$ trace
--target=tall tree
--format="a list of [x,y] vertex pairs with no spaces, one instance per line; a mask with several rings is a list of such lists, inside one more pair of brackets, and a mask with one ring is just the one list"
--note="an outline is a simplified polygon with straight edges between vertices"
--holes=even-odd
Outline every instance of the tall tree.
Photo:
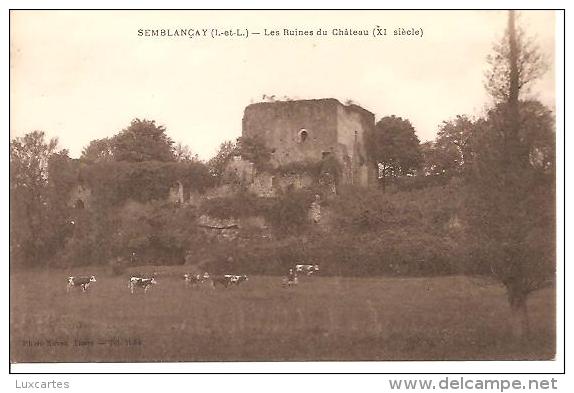
[[[50,158],[56,151],[58,143],[56,137],[47,141],[44,131],[34,131],[22,137],[16,137],[10,141],[10,245],[11,254],[15,260],[31,265],[42,263],[45,259],[44,251],[46,246],[48,215],[49,210],[47,193],[48,165]],[[63,154],[68,154],[64,150]]]
[[414,128],[408,120],[393,115],[381,119],[376,125],[373,131],[366,133],[366,146],[369,159],[379,172],[379,176],[384,188],[389,178],[394,178],[412,173],[421,167],[423,159],[419,140],[415,133]]
[[134,119],[129,126],[114,137],[113,144],[113,152],[115,160],[120,161],[142,162],[145,161],[174,161],[173,141],[167,136],[165,127],[158,125],[154,121]]
[[553,161],[553,150],[544,150],[538,141],[543,140],[548,145],[548,134],[552,135],[553,121],[548,119],[548,113],[535,104],[519,102],[520,94],[543,70],[542,56],[530,40],[525,40],[523,31],[516,26],[514,11],[508,13],[508,27],[502,41],[494,46],[494,55],[489,57],[491,68],[485,85],[497,104],[483,121],[478,122],[473,139],[473,167],[469,174],[469,191],[465,203],[471,241],[477,246],[481,264],[477,267],[484,274],[492,275],[505,286],[511,310],[515,334],[522,339],[528,336],[529,326],[527,300],[529,294],[551,282],[554,272],[554,175],[547,167],[540,170],[539,160],[533,159],[533,152],[545,151],[547,156],[543,161]]
[[517,25],[515,11],[509,11],[507,28],[501,41],[494,45],[492,54],[487,57],[490,68],[486,75],[485,87],[496,102],[506,104],[508,122],[507,129],[501,141],[509,153],[507,165],[526,165],[528,161],[528,152],[524,144],[520,144],[519,129],[519,102],[520,96],[527,92],[533,82],[547,71],[548,66],[541,51],[532,38],[527,37],[524,30]]

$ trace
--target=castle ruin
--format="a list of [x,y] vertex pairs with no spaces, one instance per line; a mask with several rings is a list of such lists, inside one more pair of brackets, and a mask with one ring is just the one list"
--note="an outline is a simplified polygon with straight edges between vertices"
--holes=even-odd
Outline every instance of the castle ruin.
[[271,162],[275,167],[295,162],[317,162],[331,155],[335,157],[342,166],[341,183],[368,186],[376,181],[376,171],[368,165],[365,151],[364,140],[365,133],[376,127],[374,114],[354,104],[344,105],[334,98],[267,102],[255,103],[246,107],[243,118],[242,135],[246,137],[259,137],[272,151]]

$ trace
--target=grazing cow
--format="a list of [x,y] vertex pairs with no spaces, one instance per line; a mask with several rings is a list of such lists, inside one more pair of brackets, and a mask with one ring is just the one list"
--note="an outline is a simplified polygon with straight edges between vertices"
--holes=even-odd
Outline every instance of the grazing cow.
[[247,275],[224,275],[230,278],[230,282],[233,284],[238,286],[241,282],[248,281],[248,279]]
[[228,275],[225,275],[221,276],[212,276],[211,278],[212,286],[214,289],[217,285],[221,285],[227,288],[232,282],[232,277],[234,276]]
[[225,275],[212,277],[212,285],[214,289],[217,285],[221,285],[227,288],[231,285],[238,285],[242,282],[244,281],[248,281],[248,277],[245,275],[233,275],[227,274]]
[[155,275],[150,278],[145,278],[131,276],[128,286],[128,287],[133,295],[135,288],[143,288],[145,294],[148,290],[152,285],[157,285],[157,281],[155,279]]
[[303,273],[309,276],[313,275],[314,273],[319,271],[319,265],[317,264],[312,265],[306,264],[299,264],[295,266],[295,272],[298,273]]
[[294,270],[289,268],[289,272],[287,276],[283,277],[282,286],[285,287],[290,287],[294,286],[298,284],[298,279],[296,274]]
[[92,275],[93,276],[72,276],[68,277],[67,281],[68,283],[66,289],[67,293],[69,293],[70,289],[74,287],[80,287],[82,292],[86,292],[89,287],[91,283],[96,282],[96,278]]
[[199,274],[194,275],[192,274],[184,274],[184,278],[186,286],[188,287],[192,286],[196,286],[203,283],[209,279],[211,277],[210,276],[206,271],[203,275]]

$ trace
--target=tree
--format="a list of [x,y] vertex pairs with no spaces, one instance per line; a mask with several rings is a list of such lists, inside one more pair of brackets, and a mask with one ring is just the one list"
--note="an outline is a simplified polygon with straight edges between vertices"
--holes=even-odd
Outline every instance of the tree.
[[447,173],[451,175],[461,174],[470,161],[471,155],[471,144],[472,132],[474,125],[472,121],[465,115],[458,115],[456,118],[442,123],[437,134],[436,142],[434,147],[439,151],[442,159],[439,163],[441,169],[443,173]]
[[[519,116],[517,120],[518,130],[515,143],[520,145],[521,159],[521,166],[530,170],[538,170],[547,173],[554,172],[555,142],[555,121],[553,112],[537,100],[518,101],[518,110]],[[482,134],[476,133],[472,145],[480,146],[484,136],[484,123],[490,123],[496,129],[492,132],[498,132],[498,143],[508,137],[506,131],[511,127],[508,103],[499,103],[489,111],[486,118],[477,122],[477,130],[482,130]]]
[[200,160],[198,155],[193,153],[191,149],[188,145],[185,145],[180,142],[178,142],[174,148],[174,157],[176,161],[181,162],[199,162]]
[[508,25],[502,40],[494,45],[492,54],[487,57],[490,68],[486,75],[485,87],[497,103],[505,103],[509,122],[507,131],[501,141],[506,147],[508,154],[508,159],[519,165],[528,164],[528,153],[519,140],[519,96],[527,91],[532,83],[547,71],[547,65],[539,48],[531,38],[527,37],[523,29],[516,25],[515,11],[509,11],[508,18]]
[[528,89],[530,84],[545,73],[548,66],[539,48],[533,39],[526,36],[525,32],[520,26],[516,26],[514,11],[509,11],[508,26],[502,39],[494,44],[492,53],[486,57],[490,67],[486,74],[484,86],[496,102],[518,101],[518,94]]
[[411,123],[407,120],[394,116],[383,117],[376,125],[373,131],[366,133],[366,142],[367,154],[371,162],[377,169],[384,188],[388,178],[394,178],[412,173],[422,165],[422,154],[420,149],[419,140]]
[[231,141],[226,141],[221,143],[218,151],[215,156],[210,159],[207,164],[211,175],[217,179],[216,181],[221,181],[223,174],[228,163],[231,158],[236,152],[237,148],[236,144]]
[[[12,139],[10,143],[10,243],[11,255],[16,261],[31,265],[38,264],[45,261],[45,249],[47,245],[49,231],[47,225],[51,222],[48,218],[49,209],[47,193],[48,165],[51,156],[56,152],[58,141],[55,137],[47,141],[43,131],[34,131],[23,136]],[[67,155],[66,150],[60,153]]]
[[167,136],[165,127],[156,125],[154,121],[134,119],[129,126],[113,138],[113,154],[116,161],[128,161],[132,162],[153,161],[175,161],[173,145],[173,141]]
[[[529,40],[525,39],[522,30],[516,27],[514,12],[509,11],[508,26],[503,41],[494,46],[494,55],[489,58],[491,69],[487,77],[486,87],[497,103],[485,119],[477,123],[473,139],[473,165],[468,174],[468,192],[465,203],[470,237],[468,241],[475,245],[479,259],[477,268],[483,274],[491,275],[504,285],[511,310],[515,334],[522,339],[528,336],[529,326],[527,300],[529,294],[547,285],[553,277],[555,268],[554,217],[554,178],[552,166],[548,167],[547,162],[554,162],[553,150],[547,147],[552,144],[553,120],[548,112],[538,104],[519,101],[520,94],[542,71],[542,57]],[[540,165],[540,161],[532,158],[541,152],[547,156],[541,161],[547,164]]]
[[109,161],[114,159],[114,138],[104,138],[102,139],[97,139],[90,142],[82,151],[80,159],[85,162],[90,163]]
[[262,171],[269,169],[271,156],[271,149],[267,147],[264,141],[258,136],[242,136],[236,139],[236,153],[241,155],[242,159],[252,162],[257,169]]
[[454,148],[445,148],[442,146],[437,145],[436,141],[429,141],[421,144],[421,152],[423,159],[423,171],[425,176],[448,176],[452,175],[453,171],[456,167],[456,163],[458,156]]

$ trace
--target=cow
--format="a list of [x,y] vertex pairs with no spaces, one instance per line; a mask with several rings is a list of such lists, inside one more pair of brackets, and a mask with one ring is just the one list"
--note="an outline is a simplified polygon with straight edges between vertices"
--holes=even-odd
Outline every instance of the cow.
[[298,284],[298,279],[296,274],[292,267],[289,271],[288,275],[283,277],[282,286],[285,287],[290,287],[294,286]]
[[211,278],[212,288],[216,288],[217,285],[221,285],[225,287],[227,289],[232,282],[232,277],[234,276],[228,275],[222,275],[220,276],[212,276]]
[[295,266],[295,272],[298,273],[303,273],[308,276],[310,276],[319,271],[319,265],[317,264],[312,265],[306,264],[299,264]]
[[206,281],[210,278],[210,276],[206,271],[203,275],[199,274],[184,274],[184,277],[185,283],[187,287],[194,286],[194,287],[205,282]]
[[247,275],[226,275],[226,276],[230,277],[230,282],[235,285],[238,286],[241,282],[248,281],[248,279]]
[[70,289],[74,287],[80,287],[82,292],[86,292],[88,289],[91,283],[96,282],[96,279],[94,275],[90,275],[92,276],[72,276],[68,277],[67,282],[66,292],[69,293]]
[[155,275],[150,278],[145,278],[132,276],[129,281],[128,288],[133,295],[135,288],[143,288],[145,294],[152,285],[157,285],[157,281],[155,279]]
[[212,285],[214,289],[217,285],[221,285],[227,288],[231,285],[238,285],[242,282],[244,281],[248,281],[248,277],[245,275],[235,275],[227,274],[225,275],[212,277]]

